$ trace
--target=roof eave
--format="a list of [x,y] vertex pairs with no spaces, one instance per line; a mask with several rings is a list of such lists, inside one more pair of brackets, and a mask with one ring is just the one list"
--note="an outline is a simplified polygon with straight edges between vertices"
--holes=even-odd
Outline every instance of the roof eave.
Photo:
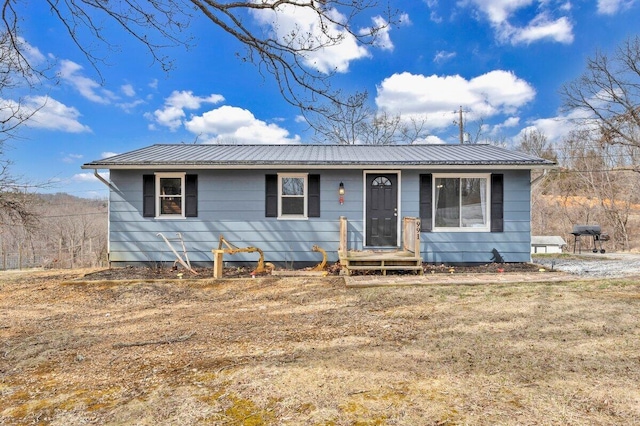
[[173,170],[177,169],[196,170],[218,169],[220,170],[233,169],[237,170],[242,169],[298,169],[302,168],[313,169],[354,169],[358,170],[375,168],[380,169],[414,169],[418,168],[441,169],[461,168],[478,169],[553,169],[559,167],[555,164],[541,163],[520,163],[506,162],[484,163],[403,163],[399,164],[393,163],[366,163],[358,164],[350,163],[346,164],[342,163],[321,164],[317,163],[236,163],[232,164],[208,163],[174,163],[132,163],[128,164],[88,163],[83,165],[81,169],[100,169],[129,170],[133,169],[146,170]]

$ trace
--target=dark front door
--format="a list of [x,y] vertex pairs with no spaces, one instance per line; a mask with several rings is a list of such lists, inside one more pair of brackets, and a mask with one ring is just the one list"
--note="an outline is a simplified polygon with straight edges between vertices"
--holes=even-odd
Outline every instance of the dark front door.
[[366,229],[366,244],[369,246],[397,246],[397,217],[398,213],[397,208],[397,174],[377,174],[367,174]]

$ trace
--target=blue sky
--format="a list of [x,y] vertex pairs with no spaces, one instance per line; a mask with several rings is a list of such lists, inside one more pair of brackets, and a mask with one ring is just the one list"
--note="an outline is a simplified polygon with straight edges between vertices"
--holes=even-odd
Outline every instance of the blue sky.
[[[315,67],[340,70],[333,78],[333,87],[370,92],[371,107],[407,117],[425,117],[429,135],[423,143],[458,143],[457,110],[461,105],[465,112],[466,130],[474,135],[482,125],[482,138],[516,142],[523,131],[537,127],[552,141],[558,141],[571,130],[570,115],[561,111],[560,88],[584,72],[586,59],[599,50],[609,53],[628,38],[639,34],[640,0],[458,0],[412,0],[395,2],[403,22],[384,33],[375,46],[360,46],[348,38],[343,45],[319,52],[312,59]],[[109,31],[120,48],[108,51],[94,43],[97,53],[104,58],[99,75],[44,6],[25,2],[21,26],[23,39],[31,46],[30,56],[35,62],[51,64],[51,70],[59,76],[57,83],[46,82],[29,91],[3,93],[1,103],[21,99],[28,105],[44,105],[19,132],[19,138],[8,142],[7,156],[13,161],[12,172],[32,182],[54,181],[48,192],[64,192],[83,197],[107,197],[107,188],[81,167],[83,163],[157,143],[311,143],[313,135],[297,110],[283,100],[271,76],[260,74],[255,66],[237,59],[236,52],[244,51],[239,43],[204,19],[195,20],[189,30],[196,44],[190,49],[169,48],[162,52],[174,59],[174,69],[165,73],[139,43],[119,31]],[[378,11],[373,10],[354,24],[354,28],[365,27],[380,18]],[[284,14],[279,19],[290,24],[305,22],[305,16]],[[270,30],[268,20],[252,14],[254,28]]]

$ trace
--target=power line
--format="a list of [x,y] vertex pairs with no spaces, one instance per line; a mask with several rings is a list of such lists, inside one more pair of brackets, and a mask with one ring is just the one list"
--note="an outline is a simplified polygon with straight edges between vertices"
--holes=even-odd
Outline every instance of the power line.
[[41,218],[57,218],[74,217],[81,216],[102,215],[106,215],[108,211],[104,211],[102,212],[83,213],[71,214],[62,215],[42,216],[38,216]]

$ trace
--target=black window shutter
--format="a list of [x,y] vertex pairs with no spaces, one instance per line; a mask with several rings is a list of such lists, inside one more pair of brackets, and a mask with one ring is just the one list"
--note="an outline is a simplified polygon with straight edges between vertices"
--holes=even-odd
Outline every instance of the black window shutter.
[[424,232],[428,232],[432,231],[432,211],[433,213],[432,204],[432,174],[421,174],[420,177],[419,200],[420,206],[421,230]]
[[198,217],[198,176],[194,174],[187,174],[185,177],[185,217]]
[[269,174],[265,176],[265,217],[277,217],[278,205],[278,178],[276,174]]
[[320,175],[316,174],[310,174],[308,177],[308,217],[320,217]]
[[503,232],[504,230],[503,210],[504,188],[504,178],[503,174],[492,174],[491,179],[491,232]]
[[155,175],[143,175],[143,217],[155,217]]

